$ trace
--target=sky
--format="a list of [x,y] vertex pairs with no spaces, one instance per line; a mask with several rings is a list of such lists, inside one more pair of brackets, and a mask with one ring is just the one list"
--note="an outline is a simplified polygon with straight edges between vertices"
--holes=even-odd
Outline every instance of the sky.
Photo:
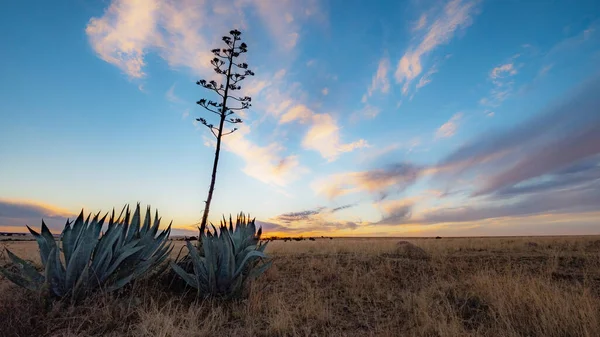
[[215,147],[214,137],[195,118],[216,119],[196,103],[200,98],[216,99],[195,81],[220,78],[211,70],[212,49],[225,47],[221,38],[234,28],[240,30],[249,50],[242,58],[256,74],[243,81],[240,96],[252,96],[252,107],[238,116],[244,120],[235,133],[225,136],[209,220],[216,223],[223,214],[250,213],[269,235],[340,236],[452,236],[600,234],[600,2],[594,0],[562,1],[426,0],[386,1],[332,0],[102,0],[58,1],[9,1],[0,10],[0,207],[0,231],[24,232],[26,224],[39,228],[42,218],[56,233],[83,208],[87,212],[106,212],[136,202],[158,209],[165,225],[172,220],[175,234],[191,235],[200,221],[209,184]]

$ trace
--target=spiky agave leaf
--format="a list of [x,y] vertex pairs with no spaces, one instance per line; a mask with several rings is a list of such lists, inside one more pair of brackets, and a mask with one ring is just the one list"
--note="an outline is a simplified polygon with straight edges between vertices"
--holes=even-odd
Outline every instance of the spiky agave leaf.
[[41,288],[41,287],[44,282],[44,277],[28,262],[20,258],[11,252],[10,250],[6,249],[6,251],[11,261],[17,269],[19,271],[17,273],[9,271],[6,268],[0,267],[0,274],[1,274],[14,283],[18,285],[27,289],[35,291]]

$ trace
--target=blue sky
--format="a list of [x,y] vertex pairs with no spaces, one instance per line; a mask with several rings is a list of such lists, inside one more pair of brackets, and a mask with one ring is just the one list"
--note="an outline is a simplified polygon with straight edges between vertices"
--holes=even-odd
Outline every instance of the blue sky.
[[0,71],[0,230],[21,231],[24,224],[38,225],[42,217],[55,228],[79,210],[98,211],[137,202],[152,205],[183,234],[199,221],[209,182],[215,145],[209,131],[194,122],[197,117],[210,117],[194,102],[210,94],[195,84],[196,80],[213,77],[210,50],[221,46],[221,36],[236,27],[249,47],[245,60],[257,75],[245,81],[241,93],[254,99],[239,131],[225,138],[210,218],[215,222],[222,213],[251,212],[271,234],[369,236],[598,234],[600,209],[600,96],[600,4],[596,1],[369,1],[202,1],[134,0],[9,2],[0,13]]

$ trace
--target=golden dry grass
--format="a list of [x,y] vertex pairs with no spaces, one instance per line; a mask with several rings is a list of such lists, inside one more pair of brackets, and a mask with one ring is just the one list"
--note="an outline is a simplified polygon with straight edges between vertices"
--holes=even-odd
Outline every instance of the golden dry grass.
[[[600,336],[600,237],[520,237],[510,238],[379,239],[319,239],[315,241],[271,242],[268,251],[275,259],[273,268],[252,285],[249,298],[239,302],[196,301],[188,296],[166,292],[163,284],[156,280],[140,282],[121,295],[105,296],[99,295],[76,307],[49,305],[27,292],[0,280],[0,335],[9,336],[339,336]],[[21,256],[38,262],[37,247],[32,241],[2,243]],[[424,250],[427,257],[408,256],[396,248],[399,240],[408,241]],[[174,255],[183,242],[175,242]]]

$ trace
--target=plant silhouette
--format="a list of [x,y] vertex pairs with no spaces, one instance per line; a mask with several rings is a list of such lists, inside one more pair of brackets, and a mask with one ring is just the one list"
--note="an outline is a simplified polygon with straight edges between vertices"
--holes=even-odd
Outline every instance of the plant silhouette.
[[[214,190],[221,146],[222,141],[222,137],[230,134],[236,131],[236,127],[228,131],[224,132],[225,123],[234,124],[242,123],[242,119],[233,116],[238,111],[248,109],[251,105],[251,97],[247,96],[241,97],[230,94],[241,89],[240,82],[244,80],[247,76],[253,76],[254,74],[248,67],[248,63],[236,63],[238,58],[243,54],[247,52],[247,44],[241,41],[241,32],[234,29],[229,32],[229,36],[224,36],[222,39],[227,48],[213,49],[212,52],[215,56],[211,61],[215,72],[224,77],[225,84],[219,83],[213,80],[209,81],[203,79],[198,81],[197,84],[216,93],[219,97],[218,101],[208,100],[204,98],[200,100],[196,103],[211,113],[216,114],[219,118],[218,126],[208,122],[205,118],[197,118],[196,120],[208,128],[216,139],[216,145],[212,173],[208,193],[202,218],[200,228],[205,228],[207,221]],[[227,104],[235,101],[236,106],[231,106]]]

